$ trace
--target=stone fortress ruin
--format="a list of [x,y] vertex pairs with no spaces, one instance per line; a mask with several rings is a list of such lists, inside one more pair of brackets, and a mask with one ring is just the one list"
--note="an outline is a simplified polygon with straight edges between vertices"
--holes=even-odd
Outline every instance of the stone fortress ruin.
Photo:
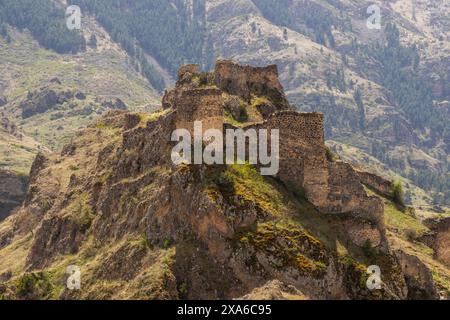
[[[178,73],[178,80],[174,88],[166,92],[163,98],[163,108],[173,110],[174,124],[177,129],[182,128],[193,132],[194,121],[202,121],[204,130],[213,128],[225,132],[225,128],[260,129],[280,129],[280,168],[277,178],[290,188],[300,190],[311,203],[320,211],[327,214],[339,214],[350,218],[348,228],[351,237],[362,246],[368,238],[374,246],[384,247],[386,242],[384,233],[383,206],[382,200],[375,196],[368,196],[356,171],[349,164],[336,160],[329,159],[324,141],[324,117],[322,113],[301,113],[296,111],[289,105],[278,78],[278,71],[275,65],[264,67],[242,66],[227,60],[218,60],[213,72],[202,72],[198,65],[188,65],[181,67]],[[245,108],[250,117],[244,121],[228,121],[224,114],[231,114],[231,118],[238,118],[238,111]],[[228,101],[235,101],[234,106]]]

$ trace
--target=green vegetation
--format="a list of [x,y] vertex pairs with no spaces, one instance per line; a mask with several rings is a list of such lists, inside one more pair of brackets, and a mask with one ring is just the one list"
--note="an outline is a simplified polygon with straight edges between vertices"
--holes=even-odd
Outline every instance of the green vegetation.
[[18,279],[17,284],[17,294],[19,298],[24,299],[29,299],[34,300],[39,299],[43,300],[52,298],[52,294],[54,287],[50,274],[46,272],[40,272],[38,273],[25,273],[22,277]]
[[331,162],[335,162],[338,158],[338,156],[333,153],[329,147],[325,147],[326,156],[328,161]]
[[2,21],[1,14],[0,16],[0,37],[3,37],[7,43],[9,43],[11,42],[11,38],[9,32],[7,24],[3,22]]
[[143,74],[147,77],[154,87],[160,90],[164,89],[164,82],[161,77],[147,60],[144,53],[150,54],[174,75],[179,67],[185,63],[194,62],[198,64],[199,60],[205,67],[209,68],[213,62],[214,56],[212,42],[206,29],[205,16],[205,3],[201,1],[194,1],[193,12],[194,16],[191,20],[189,8],[183,1],[177,0],[173,3],[163,0],[122,1],[118,0],[110,1],[96,0],[71,1],[80,5],[83,9],[95,14],[98,20],[111,35],[113,39],[121,45],[141,68]]
[[404,199],[404,195],[402,183],[399,181],[395,181],[392,185],[390,192],[391,192],[391,196],[393,200],[398,206],[403,207],[405,206]]
[[406,112],[415,125],[420,128],[427,126],[432,125],[436,132],[450,133],[448,125],[440,115],[434,113],[432,107],[433,103],[431,95],[431,89],[429,83],[424,79],[418,76],[417,69],[420,59],[416,45],[406,47],[400,44],[398,28],[393,24],[386,25],[387,43],[383,46],[379,45],[368,50],[383,66],[381,83],[389,89],[393,93],[395,101],[399,108]]
[[149,248],[153,247],[151,245],[150,240],[146,233],[143,233],[140,240],[143,247],[145,248]]
[[[288,27],[305,35],[310,36],[318,43],[331,47],[335,47],[335,40],[332,31],[333,26],[342,28],[345,26],[343,22],[335,18],[321,6],[311,1],[302,2],[302,10],[291,10],[292,0],[253,0],[254,4],[258,7],[266,18],[281,26]],[[307,28],[306,30],[298,21],[303,21]],[[287,37],[286,33],[283,37]]]
[[139,113],[140,121],[143,125],[147,125],[149,122],[153,122],[158,120],[161,117],[165,115],[169,112],[168,109],[166,110],[160,110],[150,113]]
[[164,239],[163,242],[163,248],[166,249],[170,248],[171,244],[172,244],[172,240],[170,239]]
[[377,254],[376,249],[374,248],[370,239],[367,239],[362,249],[367,258],[372,262],[373,262],[376,260]]
[[178,290],[181,295],[186,295],[188,292],[188,287],[186,282],[184,282],[180,284]]
[[82,233],[86,232],[91,226],[95,216],[92,211],[91,207],[89,203],[90,197],[86,194],[81,194],[77,196],[76,200],[69,205],[68,210],[71,214],[73,220],[76,224]]
[[259,206],[264,210],[276,216],[281,214],[287,210],[286,198],[280,186],[269,178],[260,175],[257,169],[249,164],[239,165],[236,164],[228,166],[227,173],[227,179],[231,180],[235,190],[235,194],[239,195],[245,200],[253,202]]
[[92,34],[89,41],[88,45],[92,48],[96,49],[97,47],[97,38],[95,34]]
[[86,44],[83,36],[78,30],[70,31],[66,26],[64,17],[65,15],[64,9],[56,5],[54,1],[48,0],[0,0],[0,19],[20,29],[28,29],[36,40],[44,47],[55,51],[59,53],[77,53],[86,49]]
[[242,104],[240,104],[239,109],[239,115],[236,120],[240,122],[244,122],[248,121],[249,116],[247,110],[246,106]]
[[360,87],[358,87],[355,91],[353,95],[355,102],[358,108],[359,118],[359,123],[360,129],[363,133],[364,131],[366,126],[365,113],[365,109],[362,98],[362,93]]
[[345,77],[345,73],[343,65],[341,65],[336,71],[332,70],[329,70],[326,75],[327,80],[326,81],[328,89],[330,89],[337,88],[340,92],[345,93],[347,90],[347,85]]
[[[290,266],[296,268],[302,275],[311,275],[315,277],[319,277],[323,276],[329,263],[327,253],[323,244],[308,233],[295,222],[290,220],[284,220],[280,221],[272,221],[264,223],[257,223],[256,230],[243,233],[238,237],[238,241],[241,245],[246,246],[251,245],[260,250],[273,256],[274,258],[271,262],[275,268],[280,268]],[[252,259],[255,262],[257,258]]]
[[399,210],[395,204],[389,200],[385,199],[385,219],[387,228],[390,229],[395,230],[401,235],[405,238],[408,238],[408,234],[412,234],[410,233],[413,232],[417,235],[421,235],[428,231],[428,230],[420,221],[413,217]]

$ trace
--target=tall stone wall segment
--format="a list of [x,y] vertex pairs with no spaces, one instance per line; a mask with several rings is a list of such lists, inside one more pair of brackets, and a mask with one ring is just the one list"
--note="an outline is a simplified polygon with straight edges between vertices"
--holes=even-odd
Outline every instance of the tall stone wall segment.
[[216,129],[223,130],[223,120],[224,112],[223,105],[222,90],[212,88],[210,89],[193,89],[181,92],[180,98],[177,102],[176,110],[177,114],[176,121],[176,125],[177,129],[186,129],[190,131],[193,136],[194,124],[195,121],[201,121],[203,126],[203,132],[209,129]]

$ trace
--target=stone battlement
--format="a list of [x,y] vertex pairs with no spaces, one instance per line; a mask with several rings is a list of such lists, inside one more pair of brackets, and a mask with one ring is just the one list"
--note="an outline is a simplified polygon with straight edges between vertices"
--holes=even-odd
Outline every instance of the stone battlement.
[[231,94],[240,96],[247,100],[250,100],[252,94],[268,96],[274,104],[284,104],[288,105],[287,100],[284,94],[282,86],[279,80],[278,70],[276,65],[272,65],[265,67],[254,67],[246,65],[244,66],[236,64],[228,60],[220,60],[216,62],[214,73],[214,82],[218,88]]
[[178,73],[177,72],[178,79],[182,79],[186,73],[196,74],[200,72],[200,68],[199,65],[195,64],[187,64],[189,65],[185,65],[179,68]]
[[317,144],[324,144],[324,114],[315,112],[309,113],[301,113],[296,111],[286,110],[274,113],[265,120],[263,126],[268,126],[274,128],[278,128],[284,131],[283,137],[288,138],[288,136],[292,136],[292,138],[306,141],[307,139],[310,143]]

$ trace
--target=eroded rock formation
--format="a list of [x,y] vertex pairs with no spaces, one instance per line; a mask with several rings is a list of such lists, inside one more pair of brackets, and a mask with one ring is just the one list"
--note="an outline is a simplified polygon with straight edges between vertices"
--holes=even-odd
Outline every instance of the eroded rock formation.
[[448,266],[450,266],[450,217],[445,218],[439,218],[435,219],[433,218],[424,220],[424,224],[431,230],[427,234],[423,235],[421,240],[434,250],[434,256],[436,259],[441,261]]
[[0,221],[4,220],[10,214],[12,210],[20,206],[25,197],[28,182],[27,177],[19,175],[9,171],[0,169]]

